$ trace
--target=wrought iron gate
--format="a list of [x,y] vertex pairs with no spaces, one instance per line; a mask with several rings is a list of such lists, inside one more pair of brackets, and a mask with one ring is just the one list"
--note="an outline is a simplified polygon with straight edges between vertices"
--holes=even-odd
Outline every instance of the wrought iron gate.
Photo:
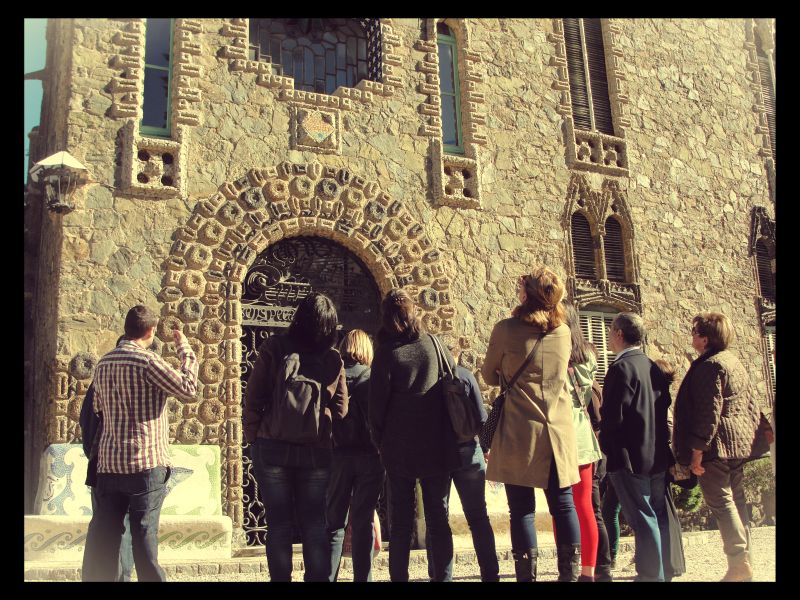
[[[359,259],[342,246],[325,238],[299,237],[284,240],[268,248],[258,257],[245,278],[242,299],[242,397],[244,401],[247,382],[257,357],[260,344],[271,335],[284,332],[291,322],[296,306],[312,291],[324,293],[330,297],[337,309],[341,333],[358,327],[371,335],[376,334],[379,324],[380,293],[368,270]],[[249,444],[242,443],[244,527],[248,545],[264,545],[266,532],[265,508],[260,499],[253,471]],[[384,536],[388,535],[385,494],[381,494],[379,509]]]

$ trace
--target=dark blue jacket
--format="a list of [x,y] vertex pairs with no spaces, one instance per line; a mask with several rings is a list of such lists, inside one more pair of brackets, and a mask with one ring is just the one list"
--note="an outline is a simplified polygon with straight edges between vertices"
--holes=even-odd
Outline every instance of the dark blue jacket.
[[[480,421],[482,425],[486,422],[488,416],[484,406],[483,400],[480,391],[479,386],[472,372],[465,368],[459,365],[456,365],[456,376],[460,379],[465,382],[469,398],[475,402],[480,417]],[[482,448],[485,454],[487,450],[486,448]]]
[[660,368],[639,349],[634,349],[618,358],[609,368],[604,381],[599,440],[602,451],[607,455],[607,472],[623,470],[639,475],[651,475],[666,471],[670,464],[669,436],[667,423],[668,409],[671,402],[669,385]]

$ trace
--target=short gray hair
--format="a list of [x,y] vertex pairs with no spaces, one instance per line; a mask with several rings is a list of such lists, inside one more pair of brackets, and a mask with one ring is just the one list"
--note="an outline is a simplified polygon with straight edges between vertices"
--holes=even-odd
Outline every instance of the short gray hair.
[[618,313],[612,322],[611,326],[612,330],[618,330],[622,332],[625,343],[630,345],[643,343],[646,333],[642,317],[635,313],[628,312]]

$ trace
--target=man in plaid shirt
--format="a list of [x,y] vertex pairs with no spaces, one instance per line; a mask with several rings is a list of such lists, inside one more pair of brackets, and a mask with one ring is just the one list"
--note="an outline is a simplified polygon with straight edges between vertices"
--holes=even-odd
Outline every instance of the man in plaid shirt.
[[174,369],[161,357],[149,349],[154,339],[158,316],[145,306],[137,305],[128,312],[125,322],[125,340],[100,360],[95,371],[94,411],[103,415],[103,426],[99,441],[96,491],[97,505],[92,518],[86,540],[83,581],[114,581],[117,573],[118,558],[125,514],[129,512],[135,565],[139,581],[166,581],[166,576],[158,561],[158,530],[160,514],[170,473],[168,442],[169,423],[166,408],[168,395],[187,401],[196,396],[198,368],[197,360],[185,336],[178,329],[172,332],[181,363],[180,370]]

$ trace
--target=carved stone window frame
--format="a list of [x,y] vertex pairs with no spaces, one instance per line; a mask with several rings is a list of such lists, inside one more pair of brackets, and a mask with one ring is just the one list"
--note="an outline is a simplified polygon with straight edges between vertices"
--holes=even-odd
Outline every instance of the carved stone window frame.
[[[626,195],[616,180],[603,180],[601,191],[592,190],[585,176],[579,173],[574,173],[568,186],[565,210],[562,216],[562,228],[565,233],[567,284],[569,296],[578,307],[593,304],[603,304],[638,313],[642,312],[639,266],[634,244],[635,233]],[[571,217],[576,212],[583,214],[589,223],[594,242],[596,280],[581,279],[576,276],[573,254]],[[606,219],[613,216],[620,222],[625,260],[625,284],[607,280],[604,243]]]
[[774,19],[745,19],[745,42],[744,47],[747,52],[747,67],[750,72],[751,85],[754,95],[754,104],[753,109],[757,117],[758,124],[755,129],[756,136],[760,136],[759,155],[763,159],[767,174],[770,194],[770,198],[774,204],[776,200],[776,162],[772,152],[772,141],[770,135],[767,113],[763,96],[763,90],[757,55],[757,42],[760,41],[761,48],[769,57],[772,74],[774,75],[775,71],[774,49],[775,23]]
[[[201,123],[201,113],[194,106],[202,97],[198,79],[202,76],[202,67],[194,62],[202,50],[197,36],[203,32],[202,20],[175,18],[173,30],[171,95],[170,114],[171,129],[169,138],[143,135],[139,129],[143,113],[144,73],[146,19],[123,19],[124,24],[114,36],[111,43],[118,48],[110,63],[112,67],[118,69],[119,75],[113,77],[110,85],[113,101],[109,114],[111,118],[127,120],[122,129],[122,158],[120,182],[121,191],[136,196],[150,198],[187,197],[186,162],[189,131]],[[170,163],[163,159],[167,155],[172,158]],[[146,161],[141,156],[149,156]]]
[[552,87],[561,93],[557,110],[564,118],[563,129],[567,165],[571,168],[618,176],[629,176],[629,168],[625,134],[630,122],[627,112],[629,101],[626,84],[627,77],[622,68],[623,54],[618,39],[621,29],[615,19],[600,19],[608,78],[609,97],[615,134],[612,136],[595,131],[589,131],[575,128],[574,123],[568,72],[565,40],[562,19],[555,17],[552,21],[554,31],[547,36],[549,41],[554,44],[555,52],[550,61],[550,65],[556,68],[556,77]]
[[752,260],[753,272],[756,288],[759,292],[756,296],[756,301],[762,326],[763,329],[776,321],[776,303],[764,297],[760,293],[759,276],[756,259],[756,246],[759,241],[763,242],[767,249],[771,260],[772,273],[775,277],[776,269],[776,233],[775,220],[771,218],[764,207],[757,206],[752,209],[751,220],[751,231],[748,249],[748,253]]
[[[382,82],[362,80],[353,87],[339,87],[332,94],[314,93],[294,89],[294,77],[274,75],[271,63],[249,60],[248,56],[249,40],[249,18],[226,19],[220,34],[231,41],[219,50],[217,57],[228,61],[229,70],[233,72],[257,74],[256,83],[261,86],[278,90],[277,96],[278,100],[329,109],[352,110],[355,103],[368,104],[375,102],[375,97],[388,97],[393,96],[396,88],[404,85],[398,69],[402,62],[396,50],[401,43],[401,38],[395,34],[390,19],[379,19],[379,32],[372,37],[379,40],[379,47],[368,50],[381,61],[380,67],[374,69],[381,74]],[[368,41],[368,47],[372,47],[376,42]]]
[[[485,101],[483,86],[485,78],[478,66],[482,59],[480,54],[471,50],[469,25],[465,19],[445,18],[423,19],[422,27],[424,38],[416,41],[414,48],[425,55],[416,63],[416,71],[422,75],[416,90],[427,98],[417,108],[423,119],[418,135],[430,137],[429,154],[431,161],[433,204],[462,208],[481,208],[480,169],[480,147],[487,142],[485,131],[486,115],[481,110]],[[456,40],[460,99],[461,119],[464,154],[449,154],[445,152],[442,137],[441,103],[437,33],[437,25],[441,21],[448,26]]]

